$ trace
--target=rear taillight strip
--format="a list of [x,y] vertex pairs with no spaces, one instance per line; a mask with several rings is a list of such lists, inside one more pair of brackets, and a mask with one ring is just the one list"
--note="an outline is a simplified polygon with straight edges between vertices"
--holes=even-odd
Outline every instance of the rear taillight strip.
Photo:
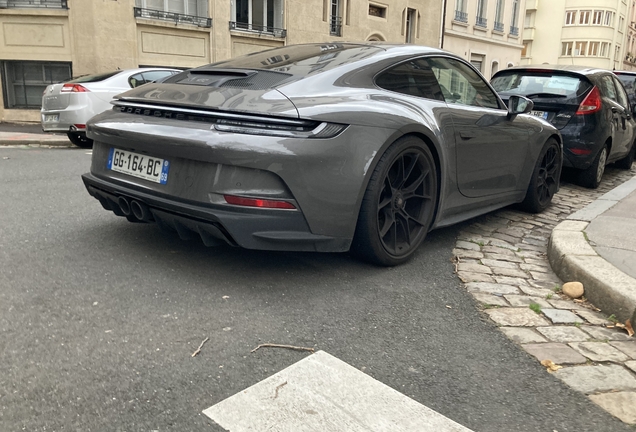
[[66,93],[71,92],[75,93],[82,92],[91,92],[87,88],[79,84],[75,84],[67,83],[68,84],[64,84],[60,91],[62,93]]
[[214,111],[209,111],[134,103],[116,101],[114,110],[124,113],[178,120],[205,122],[212,124],[211,128],[221,132],[236,133],[278,137],[324,139],[332,138],[338,135],[346,129],[347,125],[335,123],[301,120],[297,120],[229,113]]

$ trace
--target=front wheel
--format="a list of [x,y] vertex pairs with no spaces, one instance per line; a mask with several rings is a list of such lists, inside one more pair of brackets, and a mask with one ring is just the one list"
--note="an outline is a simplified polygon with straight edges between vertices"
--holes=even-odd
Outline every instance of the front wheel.
[[93,144],[93,140],[86,137],[86,135],[82,133],[74,132],[68,132],[67,135],[70,141],[75,145],[81,148],[92,148]]
[[381,157],[371,177],[363,198],[352,246],[353,253],[372,263],[385,266],[392,266],[400,264],[408,260],[423,241],[432,224],[438,193],[438,181],[435,161],[427,145],[415,137],[404,137],[393,143]]
[[554,195],[558,191],[562,162],[562,152],[558,142],[553,138],[549,138],[545,144],[537,160],[524,200],[520,205],[523,210],[533,213],[538,213],[546,209],[550,204]]
[[607,161],[608,149],[607,145],[604,145],[597,155],[590,167],[580,172],[578,176],[578,181],[580,185],[588,188],[595,189],[600,185]]

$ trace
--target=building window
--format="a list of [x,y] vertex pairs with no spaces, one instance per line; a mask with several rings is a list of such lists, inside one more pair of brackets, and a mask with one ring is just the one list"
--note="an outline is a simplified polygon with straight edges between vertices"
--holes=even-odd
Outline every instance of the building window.
[[614,61],[618,61],[619,59],[620,50],[620,46],[616,44],[615,49]]
[[585,56],[587,53],[587,42],[586,42],[579,41],[575,43],[574,55],[577,56]]
[[330,0],[330,35],[338,36],[342,36],[342,15],[341,0]]
[[486,19],[487,9],[486,0],[478,0],[477,6],[476,25],[476,26],[481,27],[487,27],[487,17]]
[[588,55],[590,56],[597,57],[599,54],[599,49],[600,43],[598,42],[590,42],[589,44]]
[[493,61],[491,64],[491,78],[497,71],[498,73],[499,68],[499,64],[497,61]]
[[528,56],[528,47],[529,43],[526,41],[524,41],[523,44],[521,53],[521,57],[524,58]]
[[485,59],[483,55],[478,55],[472,54],[470,62],[479,72],[483,73],[483,64]]
[[603,18],[604,14],[604,11],[600,10],[595,10],[593,14],[592,21],[592,25],[602,25]]
[[510,34],[515,36],[519,34],[518,22],[519,6],[519,0],[513,0],[512,4],[511,25],[510,30]]
[[606,11],[605,16],[604,26],[612,26],[613,24],[613,22],[614,12]]
[[466,0],[456,0],[455,17],[455,21],[466,23],[468,22],[468,15],[466,11]]
[[3,61],[1,64],[4,95],[4,104],[5,108],[23,109],[40,109],[42,102],[42,95],[44,91],[49,84],[65,81],[71,78],[71,63],[61,62],[10,61]]
[[573,42],[563,42],[562,45],[562,51],[561,56],[572,56],[573,44]]
[[609,43],[605,42],[602,42],[600,46],[600,50],[599,55],[601,57],[607,57],[609,52]]
[[624,31],[625,23],[624,17],[620,16],[619,19],[619,24],[618,31],[622,32]]
[[381,18],[386,18],[387,14],[387,8],[384,6],[382,6],[370,4],[369,7],[369,15]]
[[232,3],[232,15],[233,21],[230,22],[230,29],[242,30],[260,33],[267,33],[279,37],[286,37],[286,30],[283,29],[283,0],[234,0]]
[[405,38],[406,43],[413,43],[415,39],[415,31],[417,23],[417,17],[416,10],[408,8],[406,11],[406,21],[405,25],[406,39]]
[[0,8],[35,8],[68,9],[67,0],[0,0]]
[[503,17],[505,0],[497,0],[494,26],[494,30],[496,31],[503,32],[504,30]]
[[579,24],[582,25],[589,25],[591,12],[590,10],[582,10],[580,11],[579,12]]
[[159,11],[195,16],[208,17],[207,0],[136,0],[135,2],[137,7]]
[[571,11],[566,11],[565,18],[565,25],[574,25],[575,23],[576,11],[575,11],[569,10]]
[[212,26],[212,20],[208,17],[207,0],[135,0],[134,16],[140,18],[147,18],[175,22],[176,24],[185,23],[208,28]]

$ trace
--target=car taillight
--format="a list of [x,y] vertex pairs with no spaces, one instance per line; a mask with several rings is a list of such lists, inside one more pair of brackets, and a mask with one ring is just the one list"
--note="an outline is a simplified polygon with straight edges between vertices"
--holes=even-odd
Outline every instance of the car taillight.
[[578,108],[576,115],[583,115],[595,113],[601,109],[601,97],[599,92],[598,87],[594,86],[592,89],[581,103]]
[[89,92],[90,90],[79,84],[73,84],[67,83],[69,84],[64,84],[60,92],[64,93],[67,92]]
[[249,198],[231,195],[224,195],[224,199],[228,204],[251,207],[267,208],[284,209],[297,209],[294,205],[286,201],[273,200],[269,200]]

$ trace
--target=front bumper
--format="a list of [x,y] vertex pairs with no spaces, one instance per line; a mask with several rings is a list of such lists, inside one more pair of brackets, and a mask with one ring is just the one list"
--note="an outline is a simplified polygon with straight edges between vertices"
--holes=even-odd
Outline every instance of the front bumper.
[[88,173],[81,176],[90,195],[96,198],[106,210],[112,211],[119,216],[124,216],[118,201],[121,196],[130,201],[135,200],[146,205],[152,214],[152,219],[162,227],[176,231],[183,240],[199,236],[205,245],[210,246],[224,243],[251,249],[297,251],[342,252],[349,250],[351,239],[329,237],[311,233],[302,212],[296,211],[234,207],[183,201],[144,192],[140,190],[110,183]]

